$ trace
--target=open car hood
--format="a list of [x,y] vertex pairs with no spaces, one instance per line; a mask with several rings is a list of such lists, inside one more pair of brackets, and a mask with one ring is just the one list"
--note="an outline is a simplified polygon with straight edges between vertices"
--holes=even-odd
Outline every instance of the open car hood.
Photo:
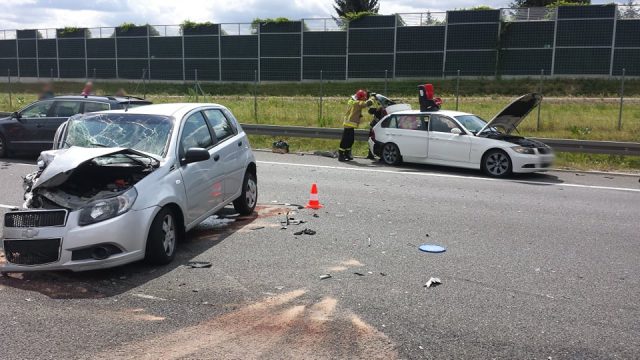
[[73,147],[57,150],[45,151],[41,153],[40,160],[44,162],[44,169],[37,179],[32,188],[33,189],[40,187],[55,187],[64,183],[71,175],[76,168],[96,158],[118,154],[126,154],[140,156],[151,159],[153,163],[159,163],[160,159],[145,153],[126,148],[90,148],[71,146]]
[[526,117],[535,107],[539,105],[542,100],[542,95],[535,93],[529,93],[515,100],[507,106],[500,112],[477,133],[480,134],[488,128],[495,128],[500,130],[506,134],[510,134]]

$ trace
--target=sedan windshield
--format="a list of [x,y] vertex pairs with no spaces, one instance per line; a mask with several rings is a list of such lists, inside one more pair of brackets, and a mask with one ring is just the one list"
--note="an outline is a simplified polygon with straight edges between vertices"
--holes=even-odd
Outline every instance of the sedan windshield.
[[101,114],[81,115],[70,118],[64,143],[64,147],[78,146],[83,147],[117,147],[128,148],[157,155],[163,156],[173,125],[173,119],[167,116],[120,113],[112,113],[108,114]]
[[479,117],[475,115],[463,115],[455,117],[465,128],[474,134],[477,134],[487,123],[486,121]]

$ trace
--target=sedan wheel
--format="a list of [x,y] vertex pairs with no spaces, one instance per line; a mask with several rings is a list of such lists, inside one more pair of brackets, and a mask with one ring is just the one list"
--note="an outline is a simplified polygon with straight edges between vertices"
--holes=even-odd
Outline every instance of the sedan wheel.
[[239,213],[244,216],[252,214],[256,206],[258,197],[258,191],[256,175],[248,169],[243,182],[243,188],[242,193],[233,203],[235,210]]
[[512,166],[511,161],[509,157],[504,151],[500,150],[493,150],[485,155],[483,162],[483,169],[486,174],[493,177],[505,177],[511,174]]
[[388,143],[383,146],[382,152],[382,159],[386,164],[391,165],[396,165],[402,162],[402,158],[398,146],[392,143]]
[[145,260],[154,264],[167,264],[171,262],[175,256],[177,243],[180,233],[180,228],[175,213],[169,208],[163,208],[155,217],[150,228],[146,245]]

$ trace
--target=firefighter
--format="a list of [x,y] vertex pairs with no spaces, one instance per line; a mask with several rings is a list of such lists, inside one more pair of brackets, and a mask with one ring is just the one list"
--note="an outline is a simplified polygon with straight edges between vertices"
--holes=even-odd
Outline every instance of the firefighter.
[[362,111],[366,108],[373,106],[373,101],[367,98],[368,93],[364,90],[359,90],[348,100],[348,106],[343,125],[343,132],[340,144],[338,160],[342,162],[346,161],[353,160],[352,153],[352,148],[355,138],[355,129],[358,127],[363,116]]

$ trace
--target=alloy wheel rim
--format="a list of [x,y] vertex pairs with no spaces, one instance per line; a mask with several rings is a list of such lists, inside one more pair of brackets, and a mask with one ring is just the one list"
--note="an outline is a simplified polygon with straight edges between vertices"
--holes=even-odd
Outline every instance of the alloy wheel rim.
[[487,157],[486,166],[489,172],[493,175],[502,175],[507,172],[508,168],[508,159],[504,154],[500,153],[494,153]]
[[386,145],[384,151],[384,156],[385,160],[389,163],[391,163],[395,162],[397,158],[396,149],[391,146],[392,145]]
[[254,180],[250,178],[249,180],[248,178],[247,184],[246,195],[245,193],[247,205],[251,208],[256,204],[257,198],[257,186]]
[[163,242],[164,249],[167,256],[171,256],[174,253],[176,237],[175,224],[173,217],[168,213],[163,219],[162,225],[162,229],[165,235]]

